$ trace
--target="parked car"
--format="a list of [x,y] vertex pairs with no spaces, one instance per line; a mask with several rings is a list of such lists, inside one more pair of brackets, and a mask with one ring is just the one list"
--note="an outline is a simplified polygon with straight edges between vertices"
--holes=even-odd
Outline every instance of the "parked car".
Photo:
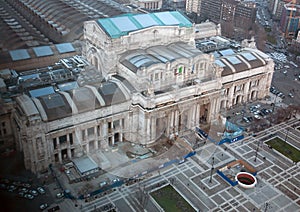
[[112,180],[112,183],[115,183],[120,181],[120,179],[116,178]]
[[32,200],[34,199],[34,196],[28,193],[27,193],[23,196],[27,199]]
[[25,193],[22,191],[21,190],[18,194],[19,197],[24,197]]
[[250,121],[247,117],[243,117],[243,120],[247,123],[251,122]]
[[36,190],[32,189],[28,191],[31,193],[29,194],[35,195],[33,196],[38,196],[38,192]]
[[262,118],[258,115],[254,115],[254,118],[259,119],[260,119]]
[[43,187],[37,187],[37,191],[41,194],[45,194],[45,191]]
[[21,192],[27,193],[28,191],[28,189],[24,187],[23,187],[18,190]]
[[61,193],[57,193],[56,196],[57,198],[61,198],[64,197],[64,193],[60,192]]
[[294,98],[294,95],[291,93],[290,93],[287,95],[291,98]]
[[49,204],[45,203],[40,205],[40,209],[43,210],[47,208],[49,206],[47,205]]
[[107,184],[107,182],[105,181],[101,182],[100,182],[99,186],[102,187],[106,186]]
[[11,192],[15,191],[17,189],[16,186],[12,185],[11,185],[7,187],[8,191]]

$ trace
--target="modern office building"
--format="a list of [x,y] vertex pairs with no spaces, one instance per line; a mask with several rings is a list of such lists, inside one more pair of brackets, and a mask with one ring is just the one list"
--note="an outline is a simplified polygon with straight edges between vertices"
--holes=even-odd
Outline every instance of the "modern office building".
[[255,21],[257,8],[255,2],[249,1],[225,0],[210,1],[208,0],[199,0],[201,1],[188,0],[186,6],[186,11],[190,13],[194,13],[198,15],[202,21],[208,20],[212,21],[216,23],[227,22],[232,23],[234,26],[243,28],[251,26]]
[[[46,170],[49,164],[59,164],[116,146],[121,142],[127,141],[147,146],[155,144],[162,136],[170,139],[181,136],[187,131],[194,130],[196,126],[207,125],[220,119],[219,111],[240,104],[262,98],[268,95],[274,68],[273,60],[267,55],[255,48],[252,41],[246,42],[241,46],[220,36],[217,25],[209,28],[206,22],[204,27],[194,25],[181,13],[175,11],[134,15],[130,14],[84,22],[84,40],[83,57],[78,57],[63,62],[64,68],[50,68],[44,73],[25,73],[17,79],[30,79],[27,83],[32,83],[46,75],[55,79],[76,75],[71,66],[65,68],[69,63],[82,64],[85,59],[95,67],[84,67],[76,80],[51,83],[37,87],[28,87],[15,98],[15,110],[11,115],[18,149],[24,153],[25,167],[35,173]],[[208,30],[212,33],[199,33],[199,30]],[[207,34],[211,37],[200,36]]]
[[289,4],[285,4],[283,7],[282,13],[280,21],[280,28],[285,37],[289,39],[293,39],[296,38],[298,31],[300,28],[300,4],[299,4],[287,3]]

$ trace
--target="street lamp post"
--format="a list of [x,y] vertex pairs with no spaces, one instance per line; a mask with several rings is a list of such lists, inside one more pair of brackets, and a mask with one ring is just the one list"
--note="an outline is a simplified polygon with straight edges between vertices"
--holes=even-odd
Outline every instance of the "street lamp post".
[[255,156],[254,161],[255,163],[257,158],[259,147],[259,141],[257,141],[257,147],[255,152]]
[[212,165],[210,174],[210,178],[209,183],[213,182],[212,181],[212,174],[214,169],[213,164],[214,166],[214,157],[212,157]]
[[272,112],[274,112],[276,103],[276,98],[277,100],[278,95],[276,95],[274,101],[273,105]]
[[286,142],[288,135],[288,134],[290,130],[291,129],[287,129],[284,142]]

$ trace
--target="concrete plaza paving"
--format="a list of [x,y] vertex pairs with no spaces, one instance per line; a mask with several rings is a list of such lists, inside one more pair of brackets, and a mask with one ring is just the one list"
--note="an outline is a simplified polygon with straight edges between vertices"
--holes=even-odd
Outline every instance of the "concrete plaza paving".
[[[213,143],[207,143],[196,150],[197,154],[187,159],[183,164],[174,164],[166,168],[148,174],[138,183],[117,188],[112,192],[102,197],[96,198],[88,202],[80,201],[78,203],[81,211],[103,211],[103,207],[108,204],[112,204],[119,211],[149,211],[153,212],[157,211],[161,211],[161,209],[151,196],[151,192],[170,183],[195,209],[195,211],[285,211],[289,212],[300,211],[300,167],[284,156],[263,143],[277,136],[282,139],[299,148],[300,144],[300,131],[297,129],[300,124],[299,119],[292,119],[287,122],[275,125],[264,131],[259,132],[256,137],[246,136],[244,139],[234,143],[218,146]],[[233,187],[217,174],[216,170],[237,159],[243,159],[257,169],[257,175],[258,185],[253,189],[245,189],[237,185]],[[146,203],[141,206],[140,201],[141,189],[147,197],[148,196]],[[212,164],[213,166],[212,177],[210,177]]]

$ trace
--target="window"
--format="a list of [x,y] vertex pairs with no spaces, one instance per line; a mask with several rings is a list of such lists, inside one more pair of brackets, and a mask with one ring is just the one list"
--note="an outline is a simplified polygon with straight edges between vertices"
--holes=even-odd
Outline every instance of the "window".
[[184,66],[179,66],[178,68],[174,70],[174,74],[176,75],[180,74],[179,75],[183,73],[184,73],[185,69]]
[[236,85],[238,86],[235,86],[235,90],[236,92],[241,90],[241,86],[240,85]]
[[200,64],[200,69],[204,69],[204,63],[202,61]]
[[118,120],[114,121],[113,124],[114,128],[116,128],[120,127],[120,121]]
[[97,135],[100,136],[101,134],[100,130],[100,126],[98,124],[97,129]]
[[153,76],[155,76],[154,80],[157,81],[159,80],[159,73],[155,73],[155,75]]
[[73,145],[73,134],[71,133],[70,132],[69,137],[70,145]]
[[54,149],[58,149],[57,148],[56,138],[53,138],[53,143]]
[[81,131],[82,135],[82,140],[85,140],[85,130],[83,130]]
[[59,162],[59,158],[58,154],[56,154],[54,155],[55,161],[55,162]]
[[94,127],[90,128],[87,129],[88,136],[90,136],[94,135]]
[[113,126],[112,122],[108,122],[108,131],[109,133],[112,132],[112,128]]
[[6,135],[7,132],[6,129],[3,129],[3,135]]
[[59,139],[59,143],[61,144],[66,143],[67,139],[67,135],[62,135],[64,136],[60,136]]
[[5,122],[2,122],[2,127],[5,127]]

